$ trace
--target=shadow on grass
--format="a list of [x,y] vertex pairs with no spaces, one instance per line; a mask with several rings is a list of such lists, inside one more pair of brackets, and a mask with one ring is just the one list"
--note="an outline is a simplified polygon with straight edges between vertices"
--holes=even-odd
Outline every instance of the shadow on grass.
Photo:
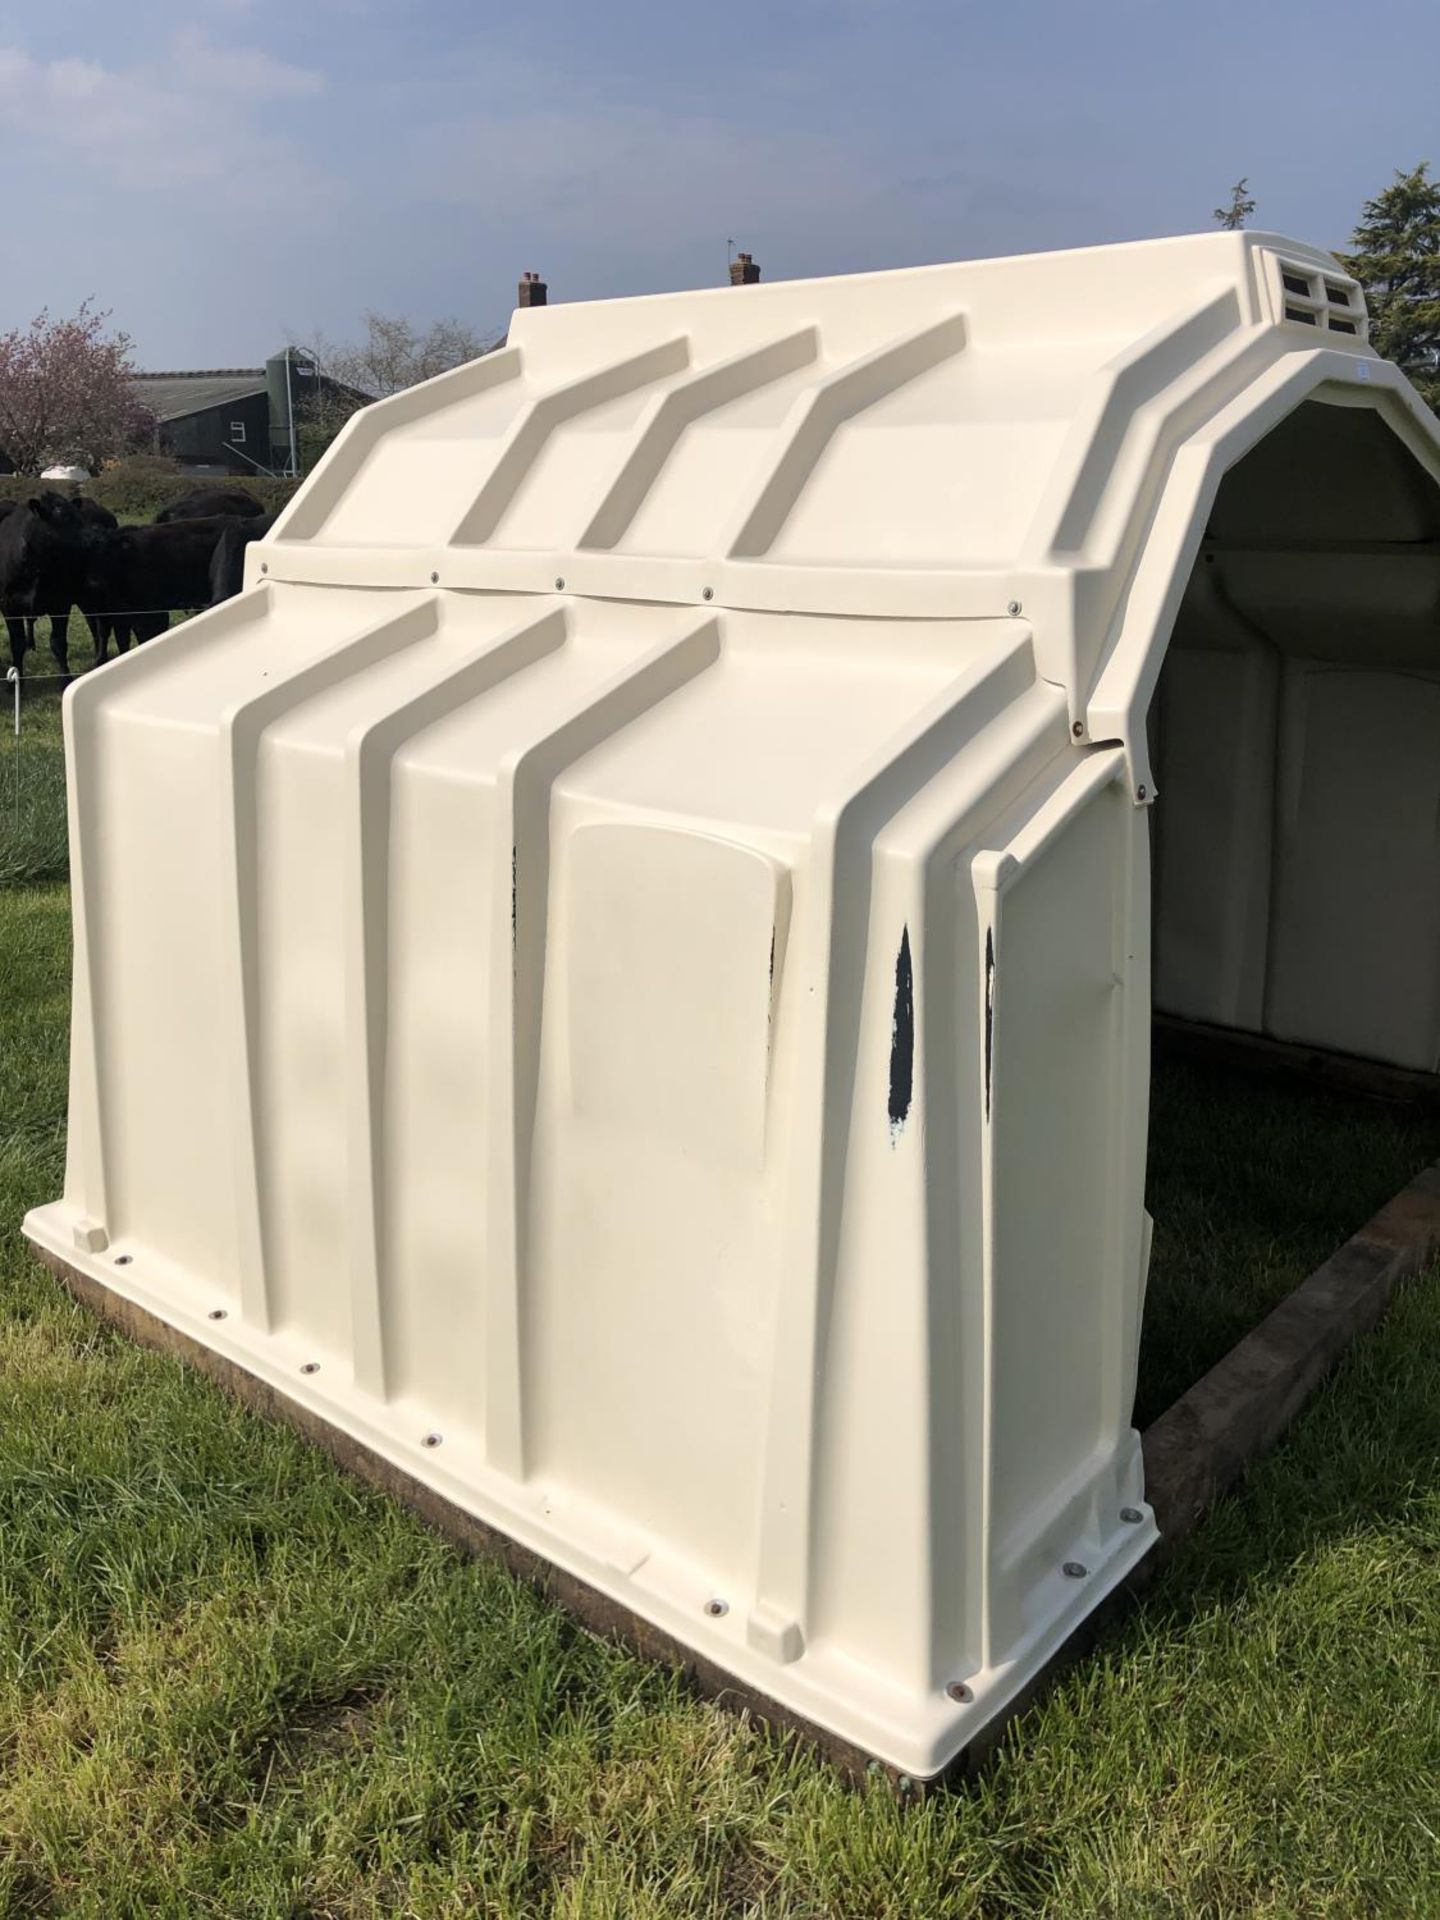
[[1157,1581],[1151,1602],[1172,1614],[1202,1612],[1218,1604],[1228,1605],[1256,1582],[1288,1578],[1297,1560],[1325,1541],[1401,1533],[1440,1569],[1440,1281],[1440,1262],[1402,1289],[1389,1317],[1357,1341],[1276,1447],[1253,1467],[1234,1494],[1221,1500],[1193,1539],[1183,1545]]
[[1135,1423],[1145,1428],[1422,1169],[1440,1158],[1440,1113],[1295,1084],[1235,1068],[1170,1059],[1158,1062],[1153,1078],[1147,1204],[1155,1220],[1155,1237],[1141,1342]]

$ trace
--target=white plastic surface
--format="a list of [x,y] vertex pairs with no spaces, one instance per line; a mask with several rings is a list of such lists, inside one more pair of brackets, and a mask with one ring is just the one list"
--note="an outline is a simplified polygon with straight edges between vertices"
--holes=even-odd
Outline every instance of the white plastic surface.
[[[1151,929],[1147,710],[1222,474],[1303,402],[1373,408],[1433,496],[1435,423],[1366,343],[1360,296],[1324,254],[1250,234],[517,313],[507,349],[358,415],[248,564],[245,594],[77,683],[66,697],[77,959],[66,1197],[27,1220],[31,1238],[208,1345],[781,1704],[916,1776],[931,1774],[1008,1702],[1154,1540],[1131,1415],[1149,1239],[1144,1210]],[[1206,737],[1176,727],[1176,765],[1194,769],[1160,945],[1215,1018],[1260,1024],[1266,956],[1184,919],[1229,791],[1205,786]],[[1202,615],[1172,705],[1226,732],[1225,620]],[[1295,926],[1324,926],[1311,852],[1336,829],[1308,788],[1281,849]],[[1424,640],[1434,573],[1386,589],[1407,671],[1435,684]],[[1277,1017],[1345,1026],[1338,980],[1280,966]],[[1251,580],[1239,538],[1228,591],[1300,619],[1283,558]],[[1378,692],[1366,725],[1428,740]],[[1391,781],[1391,811],[1428,793],[1421,771]],[[1283,273],[1305,282],[1308,320],[1287,316]],[[1323,742],[1332,708],[1300,694]],[[1427,859],[1434,808],[1405,854]],[[1348,554],[1344,511],[1321,545]]]

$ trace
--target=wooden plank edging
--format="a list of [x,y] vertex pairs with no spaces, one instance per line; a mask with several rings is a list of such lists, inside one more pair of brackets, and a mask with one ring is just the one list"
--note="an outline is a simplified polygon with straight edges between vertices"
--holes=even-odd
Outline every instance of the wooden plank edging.
[[454,1544],[494,1559],[577,1617],[584,1626],[682,1671],[705,1695],[772,1728],[803,1737],[852,1781],[880,1768],[908,1794],[973,1777],[1000,1747],[1010,1727],[1062,1671],[1089,1652],[1216,1500],[1279,1438],[1351,1343],[1383,1318],[1399,1286],[1440,1253],[1440,1171],[1440,1165],[1423,1171],[1152,1424],[1142,1437],[1147,1491],[1162,1531],[1159,1545],[1073,1632],[1024,1690],[933,1781],[911,1781],[833,1734],[740,1685],[732,1676],[590,1587],[496,1531],[238,1365],[37,1246],[33,1251],[78,1300],[143,1344],[177,1355],[252,1408],[289,1425],[363,1480],[401,1500]]
[[1147,1572],[1192,1531],[1214,1500],[1278,1439],[1351,1343],[1383,1318],[1399,1285],[1419,1272],[1440,1249],[1440,1166],[1424,1170],[1149,1426],[1143,1436],[1146,1493],[1156,1512],[1162,1540],[1144,1564]]
[[1347,1054],[1157,1012],[1152,1021],[1153,1056],[1212,1064],[1303,1086],[1400,1105],[1428,1107],[1440,1104],[1440,1073],[1400,1067],[1363,1056]]

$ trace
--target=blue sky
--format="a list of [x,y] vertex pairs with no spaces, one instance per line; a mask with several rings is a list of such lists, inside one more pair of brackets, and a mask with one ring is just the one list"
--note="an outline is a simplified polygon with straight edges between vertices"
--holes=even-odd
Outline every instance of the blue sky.
[[692,6],[624,0],[495,6],[444,0],[71,0],[47,7],[0,0],[0,160],[6,181],[0,327],[95,296],[135,338],[139,362],[150,367],[251,364],[290,338],[352,337],[367,307],[424,321],[449,313],[502,330],[522,268],[540,270],[560,300],[719,282],[731,235],[778,278],[1203,229],[1240,173],[1261,201],[1255,223],[1329,245],[1344,243],[1361,205],[1399,166],[1440,159],[1440,0],[983,0],[731,1]]

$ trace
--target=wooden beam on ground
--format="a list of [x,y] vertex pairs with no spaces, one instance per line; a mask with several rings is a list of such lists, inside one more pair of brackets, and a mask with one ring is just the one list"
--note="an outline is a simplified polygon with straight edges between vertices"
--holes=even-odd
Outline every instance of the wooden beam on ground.
[[1155,1057],[1192,1059],[1277,1077],[1293,1078],[1305,1084],[1401,1104],[1440,1105],[1440,1074],[1403,1068],[1365,1058],[1156,1013],[1151,1024]]
[[1382,1318],[1399,1286],[1440,1253],[1440,1166],[1422,1172],[1147,1429],[1143,1437],[1147,1496],[1157,1512],[1162,1540],[1149,1557],[1079,1625],[1026,1690],[933,1781],[912,1782],[842,1740],[739,1685],[733,1677],[583,1583],[491,1528],[228,1359],[78,1271],[62,1258],[37,1247],[37,1255],[77,1298],[140,1342],[180,1356],[253,1408],[288,1423],[361,1478],[404,1501],[435,1529],[463,1548],[495,1558],[573,1613],[587,1627],[682,1670],[705,1694],[774,1728],[803,1737],[852,1780],[879,1769],[908,1794],[973,1776],[991,1758],[1015,1720],[1063,1670],[1090,1652],[1179,1541],[1193,1531],[1208,1509],[1283,1432],[1349,1345]]
[[1162,1557],[1196,1527],[1211,1503],[1278,1439],[1350,1344],[1384,1317],[1397,1288],[1440,1253],[1440,1166],[1423,1171],[1146,1429],[1143,1444],[1147,1496],[1155,1508],[1162,1539],[1147,1565]]
[[1440,1255],[1440,1165],[1425,1169],[1146,1429],[1142,1439],[1147,1497],[1156,1513],[1161,1539],[1143,1563],[1085,1619],[1001,1720],[986,1728],[949,1770],[972,1775],[996,1752],[1010,1724],[1067,1668],[1093,1651],[1111,1625],[1143,1591],[1171,1553],[1197,1528],[1212,1505],[1279,1439],[1351,1344],[1383,1318],[1399,1287]]

